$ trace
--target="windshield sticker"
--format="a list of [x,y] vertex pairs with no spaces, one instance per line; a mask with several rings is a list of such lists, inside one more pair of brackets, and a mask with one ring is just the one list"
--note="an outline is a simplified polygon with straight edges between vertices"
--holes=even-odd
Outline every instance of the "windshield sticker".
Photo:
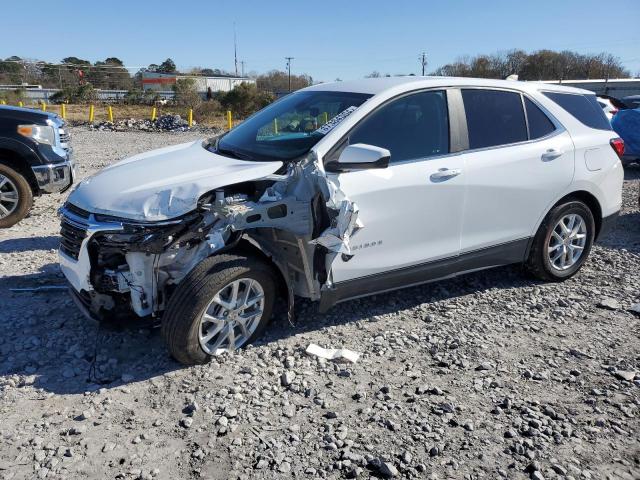
[[325,135],[341,122],[345,118],[358,108],[357,106],[351,106],[335,116],[330,120],[315,131],[314,133],[318,133],[324,135]]

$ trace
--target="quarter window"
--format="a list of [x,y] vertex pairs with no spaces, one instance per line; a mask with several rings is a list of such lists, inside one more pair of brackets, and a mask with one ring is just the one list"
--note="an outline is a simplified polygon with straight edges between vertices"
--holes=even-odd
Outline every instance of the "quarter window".
[[595,129],[606,130],[611,130],[611,126],[608,119],[599,105],[595,95],[591,94],[585,94],[587,95],[554,92],[543,92],[544,94],[582,123],[587,126]]
[[551,133],[555,130],[555,126],[543,111],[530,100],[525,97],[525,104],[529,129],[529,139],[537,139],[545,136]]
[[391,154],[390,163],[429,157],[449,153],[449,128],[446,95],[444,91],[429,91],[408,95],[392,102],[375,111],[358,126],[349,137],[349,144],[363,143],[388,149]]
[[519,93],[494,90],[476,89],[462,89],[462,94],[466,115],[470,149],[477,149],[526,141],[528,137],[521,97]]

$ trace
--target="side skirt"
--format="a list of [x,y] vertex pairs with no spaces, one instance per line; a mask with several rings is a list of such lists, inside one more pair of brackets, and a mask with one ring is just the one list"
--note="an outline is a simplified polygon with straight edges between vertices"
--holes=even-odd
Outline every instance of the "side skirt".
[[526,258],[530,246],[531,238],[522,239],[462,254],[457,256],[390,271],[351,280],[336,283],[330,288],[323,288],[319,308],[320,312],[325,312],[336,304],[347,300],[395,290],[453,277],[462,274],[494,267],[523,262]]

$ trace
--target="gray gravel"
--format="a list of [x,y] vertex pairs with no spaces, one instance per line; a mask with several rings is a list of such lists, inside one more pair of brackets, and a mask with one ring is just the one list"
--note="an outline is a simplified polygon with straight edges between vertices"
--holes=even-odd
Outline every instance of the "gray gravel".
[[[626,170],[623,213],[616,230],[595,250],[579,275],[562,284],[544,284],[526,279],[517,267],[503,268],[343,304],[320,316],[309,303],[299,302],[295,327],[278,317],[261,343],[203,366],[183,368],[169,358],[157,331],[138,327],[102,331],[82,318],[64,292],[14,293],[9,288],[63,284],[55,261],[59,225],[54,213],[66,195],[40,197],[30,217],[0,236],[0,478],[338,478],[555,479],[640,479],[640,314],[630,310],[640,302],[640,215],[637,205],[640,168]],[[198,138],[192,133],[100,132],[79,127],[72,130],[80,178],[133,153]],[[303,352],[310,342],[329,348],[348,348],[364,354],[356,364],[343,364],[311,358]]]

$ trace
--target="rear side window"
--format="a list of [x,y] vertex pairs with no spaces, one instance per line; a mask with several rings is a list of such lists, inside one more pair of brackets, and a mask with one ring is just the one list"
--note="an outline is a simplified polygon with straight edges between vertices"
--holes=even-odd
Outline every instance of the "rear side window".
[[449,127],[446,94],[442,91],[428,91],[408,95],[393,101],[374,112],[359,125],[349,137],[349,144],[363,143],[385,148],[390,151],[392,163],[441,155],[449,152]]
[[527,130],[521,97],[519,93],[494,90],[472,89],[461,89],[466,115],[470,149],[483,148],[526,141],[528,137]]
[[610,124],[606,116],[597,101],[595,95],[586,95],[551,92],[543,92],[544,94],[582,123],[591,128],[603,130],[611,130]]
[[525,105],[527,116],[529,131],[529,135],[530,139],[537,139],[545,136],[553,132],[555,129],[554,125],[544,112],[529,99],[525,97]]

